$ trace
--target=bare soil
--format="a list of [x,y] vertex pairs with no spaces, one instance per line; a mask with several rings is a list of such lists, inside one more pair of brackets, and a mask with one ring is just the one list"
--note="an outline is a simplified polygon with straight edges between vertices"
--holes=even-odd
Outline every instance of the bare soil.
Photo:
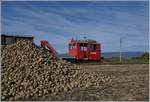
[[102,85],[101,87],[97,88],[89,88],[91,87],[84,89],[75,89],[69,92],[65,93],[61,93],[58,95],[45,96],[44,98],[36,99],[37,100],[55,100],[60,101],[64,100],[81,101],[122,101],[120,100],[128,101],[148,101],[149,99],[149,65],[147,64],[126,64],[124,65],[79,65],[81,66],[81,70],[87,72],[92,72],[101,73],[101,72],[105,75],[111,76],[113,79],[113,83],[108,85]]

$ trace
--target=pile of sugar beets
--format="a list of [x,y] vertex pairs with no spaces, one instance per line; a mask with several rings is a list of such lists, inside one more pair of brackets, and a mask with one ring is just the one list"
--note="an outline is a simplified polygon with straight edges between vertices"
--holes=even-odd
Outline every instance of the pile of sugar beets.
[[107,83],[111,83],[112,78],[103,75],[103,74],[90,73],[81,71],[78,69],[80,69],[77,65],[69,63],[54,56],[48,51],[41,47],[36,46],[35,44],[30,41],[26,40],[22,40],[15,43],[16,44],[6,45],[1,47],[1,58],[2,56],[1,65],[1,99],[4,100],[30,100],[28,99],[43,97],[44,95],[48,95],[52,94],[56,95],[62,92],[67,92],[75,88],[84,88],[92,86],[93,87],[100,87],[101,85],[102,84]]

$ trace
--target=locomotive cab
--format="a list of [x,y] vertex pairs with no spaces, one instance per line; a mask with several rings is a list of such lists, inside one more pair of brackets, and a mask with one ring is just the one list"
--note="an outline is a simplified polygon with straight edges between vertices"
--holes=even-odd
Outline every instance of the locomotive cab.
[[76,40],[72,39],[69,44],[69,54],[74,56],[76,59],[77,60],[100,60],[101,56],[100,44],[95,41],[96,40]]

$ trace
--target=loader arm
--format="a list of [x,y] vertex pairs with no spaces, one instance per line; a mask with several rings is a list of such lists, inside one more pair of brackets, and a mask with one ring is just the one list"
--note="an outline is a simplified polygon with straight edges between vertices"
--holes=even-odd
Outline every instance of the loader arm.
[[41,40],[41,46],[45,48],[49,48],[47,49],[50,50],[51,53],[55,56],[57,56],[57,52],[56,51],[52,46],[47,40]]

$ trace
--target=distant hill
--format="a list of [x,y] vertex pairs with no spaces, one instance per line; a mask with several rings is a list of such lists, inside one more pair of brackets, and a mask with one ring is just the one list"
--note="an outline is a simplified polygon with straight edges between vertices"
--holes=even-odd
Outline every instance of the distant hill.
[[[141,56],[144,52],[122,52],[122,57],[125,58],[137,57]],[[106,58],[119,57],[119,52],[103,52],[102,55],[102,57]]]

